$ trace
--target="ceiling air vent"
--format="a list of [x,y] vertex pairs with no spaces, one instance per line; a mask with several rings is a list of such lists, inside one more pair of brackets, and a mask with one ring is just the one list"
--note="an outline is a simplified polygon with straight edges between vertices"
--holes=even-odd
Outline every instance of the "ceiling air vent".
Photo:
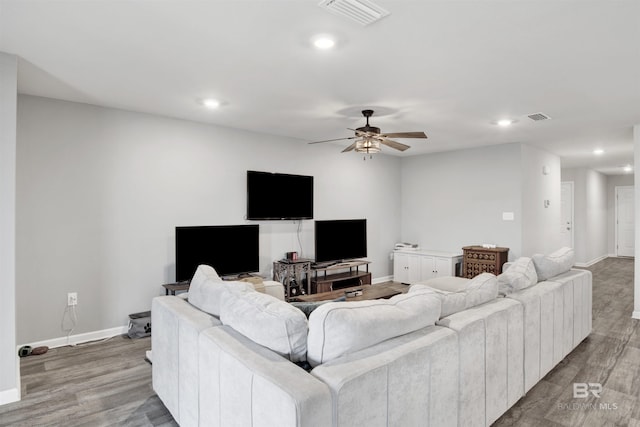
[[377,21],[390,14],[391,13],[367,0],[322,0],[319,4],[319,6],[334,14],[346,17],[364,26],[365,26]]
[[543,113],[539,112],[537,113],[529,114],[527,117],[534,121],[540,121],[552,119],[547,115]]

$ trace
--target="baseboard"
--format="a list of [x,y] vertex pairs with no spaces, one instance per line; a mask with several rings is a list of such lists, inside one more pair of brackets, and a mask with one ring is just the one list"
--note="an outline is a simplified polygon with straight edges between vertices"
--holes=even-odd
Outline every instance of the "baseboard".
[[632,315],[632,318],[640,320],[640,311],[634,311]]
[[372,280],[372,284],[377,284],[382,283],[393,280],[393,276],[383,276],[385,277],[380,277],[373,279]]
[[[86,342],[100,340],[127,333],[128,329],[128,326],[123,326],[80,334],[72,335],[67,339],[67,337],[63,337],[50,339],[26,344],[22,345],[28,345],[32,347],[47,346],[50,348],[62,347],[63,346],[80,344]],[[20,344],[17,349],[23,346]]]
[[602,256],[601,256],[585,263],[576,262],[574,265],[577,267],[589,267],[611,256],[607,254]]
[[15,388],[7,390],[4,391],[0,391],[0,405],[3,405],[15,402],[20,401],[21,397],[19,388]]

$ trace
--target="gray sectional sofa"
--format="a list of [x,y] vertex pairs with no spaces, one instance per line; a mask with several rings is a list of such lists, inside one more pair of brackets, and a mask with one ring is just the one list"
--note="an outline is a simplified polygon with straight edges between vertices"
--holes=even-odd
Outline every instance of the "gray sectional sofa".
[[307,319],[301,311],[281,300],[281,285],[267,281],[266,293],[256,292],[245,284],[221,282],[205,268],[196,273],[187,299],[174,296],[154,297],[152,311],[153,388],[180,426],[488,426],[502,415],[591,332],[591,272],[571,269],[572,251],[562,250],[548,256],[518,259],[500,277],[484,274],[472,279],[448,278],[411,285],[409,292],[386,300],[327,303],[319,306]]

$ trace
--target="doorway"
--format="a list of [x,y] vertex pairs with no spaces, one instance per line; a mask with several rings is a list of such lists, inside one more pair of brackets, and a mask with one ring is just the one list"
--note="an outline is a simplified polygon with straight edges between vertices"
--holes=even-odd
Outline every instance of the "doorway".
[[615,224],[616,256],[633,257],[635,254],[635,223],[634,190],[634,186],[615,186]]
[[560,225],[561,241],[562,246],[574,248],[574,183],[573,181],[561,182],[561,221]]

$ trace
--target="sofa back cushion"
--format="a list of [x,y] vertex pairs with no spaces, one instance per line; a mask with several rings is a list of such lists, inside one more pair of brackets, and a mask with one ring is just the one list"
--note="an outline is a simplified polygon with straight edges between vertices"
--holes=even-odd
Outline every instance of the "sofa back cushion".
[[298,309],[289,304],[270,295],[257,292],[223,292],[220,308],[220,319],[223,324],[228,326],[255,342],[295,362],[306,360],[307,344],[308,321],[304,314]]
[[487,273],[483,273],[471,279],[452,277],[445,277],[430,279],[411,286],[409,293],[427,290],[430,290],[437,294],[442,303],[442,308],[440,318],[443,318],[455,313],[459,312],[495,299],[498,295],[498,287],[496,278],[493,274]]
[[191,281],[188,294],[188,299],[189,303],[201,310],[217,317],[220,317],[220,303],[223,292],[242,292],[253,291],[253,287],[250,283],[230,281],[222,281],[213,268],[206,265],[199,265]]
[[386,300],[373,300],[348,302],[334,302],[321,305],[312,312],[309,319],[309,327],[307,359],[311,366],[316,366],[339,357],[371,346],[391,338],[406,334],[434,324],[440,316],[441,304],[439,298],[431,291],[425,290],[395,296]]
[[532,259],[527,257],[520,257],[519,259],[509,265],[508,269],[505,269],[503,273],[499,275],[497,279],[499,290],[500,295],[508,295],[519,290],[535,285],[538,281],[538,277],[534,263]]
[[532,258],[539,281],[543,281],[566,272],[570,270],[574,263],[575,259],[575,254],[572,248],[564,247],[548,255],[534,254]]

